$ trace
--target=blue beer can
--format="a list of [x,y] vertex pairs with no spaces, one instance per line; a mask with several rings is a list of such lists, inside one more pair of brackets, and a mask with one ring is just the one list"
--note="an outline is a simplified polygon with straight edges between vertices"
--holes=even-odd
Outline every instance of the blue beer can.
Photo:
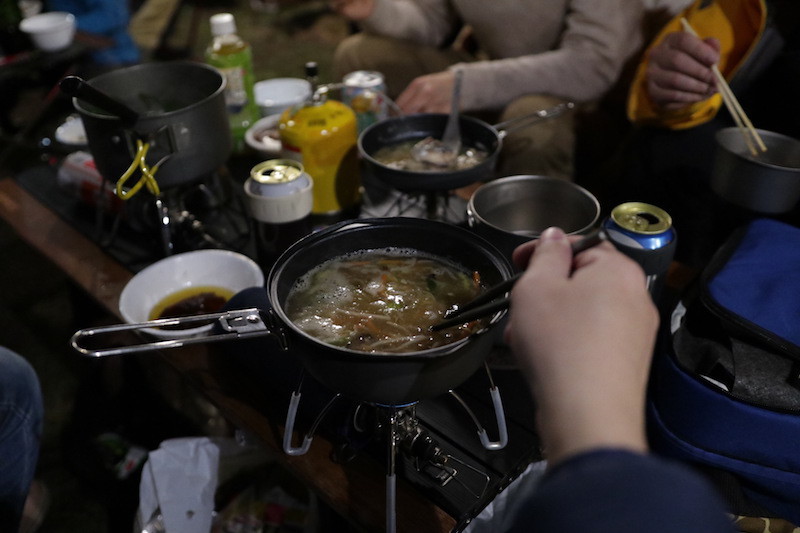
[[603,224],[609,239],[616,248],[636,261],[643,269],[647,278],[647,284],[652,296],[656,299],[660,294],[668,269],[673,259],[677,240],[677,235],[673,226],[671,217],[665,210],[650,204],[638,202],[628,202],[616,206]]

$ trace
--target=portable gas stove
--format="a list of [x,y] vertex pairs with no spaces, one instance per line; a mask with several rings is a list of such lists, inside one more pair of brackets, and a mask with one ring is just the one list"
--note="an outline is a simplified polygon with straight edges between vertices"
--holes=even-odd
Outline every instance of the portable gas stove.
[[[344,419],[323,423],[335,404],[344,398],[339,394],[333,394],[327,403],[322,406],[306,431],[299,446],[292,443],[301,396],[302,379],[291,395],[283,437],[283,452],[293,456],[306,454],[313,442],[313,436],[321,428],[336,432],[344,440],[336,449],[332,459],[345,464],[363,452],[384,464],[386,475],[386,533],[398,531],[396,504],[396,485],[398,474],[458,521],[454,531],[461,531],[485,506],[532,462],[541,459],[538,439],[532,429],[533,407],[526,386],[516,371],[499,371],[499,378],[510,391],[505,396],[513,401],[512,411],[507,416],[495,377],[487,364],[485,372],[478,372],[464,385],[439,397],[403,405],[381,405],[369,403],[358,403],[348,411]],[[497,440],[491,440],[481,421],[493,418]]]

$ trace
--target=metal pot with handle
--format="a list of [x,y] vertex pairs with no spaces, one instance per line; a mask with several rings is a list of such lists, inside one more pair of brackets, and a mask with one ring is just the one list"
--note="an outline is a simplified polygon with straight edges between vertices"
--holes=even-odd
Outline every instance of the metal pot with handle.
[[[432,349],[403,353],[372,353],[326,344],[300,329],[287,315],[284,307],[289,293],[296,280],[327,259],[352,252],[390,247],[408,248],[458,264],[471,271],[479,272],[483,284],[494,285],[513,275],[510,263],[492,244],[468,229],[432,220],[396,217],[347,221],[316,232],[298,241],[280,256],[268,274],[266,287],[271,309],[245,309],[222,313],[82,330],[73,335],[72,346],[82,354],[93,357],[125,354],[223,340],[231,340],[267,335],[276,335],[284,349],[298,357],[307,371],[329,389],[357,400],[384,405],[402,405],[443,394],[459,385],[480,368],[495,342],[496,327],[506,314],[505,310],[496,312],[485,327],[465,338]],[[86,347],[97,334],[126,330],[137,330],[186,322],[202,322],[211,319],[217,321],[222,333],[206,337],[157,341],[139,345],[97,349]]]
[[146,153],[147,165],[158,169],[154,176],[161,188],[192,182],[217,170],[229,157],[231,150],[231,136],[223,92],[226,79],[215,69],[202,63],[187,61],[145,63],[112,71],[88,80],[85,87],[78,83],[72,83],[73,105],[82,118],[96,166],[105,179],[116,183],[142,153],[137,144],[146,144],[148,149]]
[[413,171],[394,167],[381,162],[374,158],[377,151],[384,147],[419,141],[428,137],[441,139],[450,115],[441,113],[432,113],[393,117],[371,125],[360,134],[358,142],[359,151],[369,170],[381,181],[401,191],[440,191],[454,189],[492,178],[505,136],[516,129],[556,117],[573,108],[575,104],[568,102],[494,125],[490,125],[479,119],[463,115],[458,118],[462,146],[474,148],[486,152],[486,157],[476,165],[456,170]]

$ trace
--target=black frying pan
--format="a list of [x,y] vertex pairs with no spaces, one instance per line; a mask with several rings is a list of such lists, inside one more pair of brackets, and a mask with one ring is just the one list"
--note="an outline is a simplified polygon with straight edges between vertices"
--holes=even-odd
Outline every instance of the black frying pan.
[[429,113],[390,118],[371,125],[360,134],[358,141],[359,151],[370,171],[380,180],[396,189],[404,191],[440,191],[453,189],[492,178],[499,154],[502,148],[502,141],[506,134],[514,129],[557,116],[574,107],[573,103],[565,103],[492,126],[476,118],[462,115],[458,118],[463,146],[473,147],[487,152],[487,158],[476,166],[459,170],[422,172],[396,169],[380,163],[372,156],[381,148],[409,141],[416,141],[429,137],[441,139],[449,114]]

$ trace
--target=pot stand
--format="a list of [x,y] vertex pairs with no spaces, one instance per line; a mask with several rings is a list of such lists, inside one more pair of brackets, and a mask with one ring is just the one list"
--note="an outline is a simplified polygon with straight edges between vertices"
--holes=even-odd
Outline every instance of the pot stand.
[[[481,498],[490,482],[489,475],[449,454],[443,452],[439,446],[420,425],[415,413],[416,401],[410,404],[393,406],[361,403],[358,407],[354,416],[356,419],[362,406],[371,405],[377,408],[386,424],[377,424],[378,428],[388,426],[387,470],[386,475],[386,533],[396,533],[396,461],[398,449],[413,460],[418,471],[430,466],[438,471],[434,478],[443,485],[454,479],[477,498]],[[337,400],[343,396],[337,392],[317,415],[303,438],[301,445],[296,447],[292,445],[295,422],[302,394],[300,392],[304,375],[304,371],[296,388],[292,393],[284,427],[283,448],[286,455],[297,456],[307,453],[313,440],[313,436],[323,419]],[[488,365],[484,365],[490,385],[490,392],[500,440],[491,441],[486,430],[464,400],[453,389],[448,392],[464,409],[477,427],[479,438],[484,448],[491,451],[503,449],[508,441],[506,419],[499,388],[495,385]],[[485,483],[481,492],[476,494],[457,477],[458,470],[452,466],[453,461],[483,476]]]
[[203,248],[232,248],[249,230],[249,222],[244,204],[232,191],[234,185],[226,168],[222,167],[216,171],[200,177],[193,182],[161,188],[161,195],[155,197],[146,192],[139,194],[125,202],[122,209],[112,210],[111,200],[102,193],[115,183],[103,177],[104,184],[97,193],[95,216],[95,238],[103,248],[112,246],[120,235],[120,229],[132,232],[146,241],[147,248],[156,258],[168,256],[175,252]]
[[463,213],[451,206],[449,200],[450,190],[430,191],[411,192],[395,191],[390,201],[369,206],[370,216],[383,217],[412,217],[449,222],[463,217]]

